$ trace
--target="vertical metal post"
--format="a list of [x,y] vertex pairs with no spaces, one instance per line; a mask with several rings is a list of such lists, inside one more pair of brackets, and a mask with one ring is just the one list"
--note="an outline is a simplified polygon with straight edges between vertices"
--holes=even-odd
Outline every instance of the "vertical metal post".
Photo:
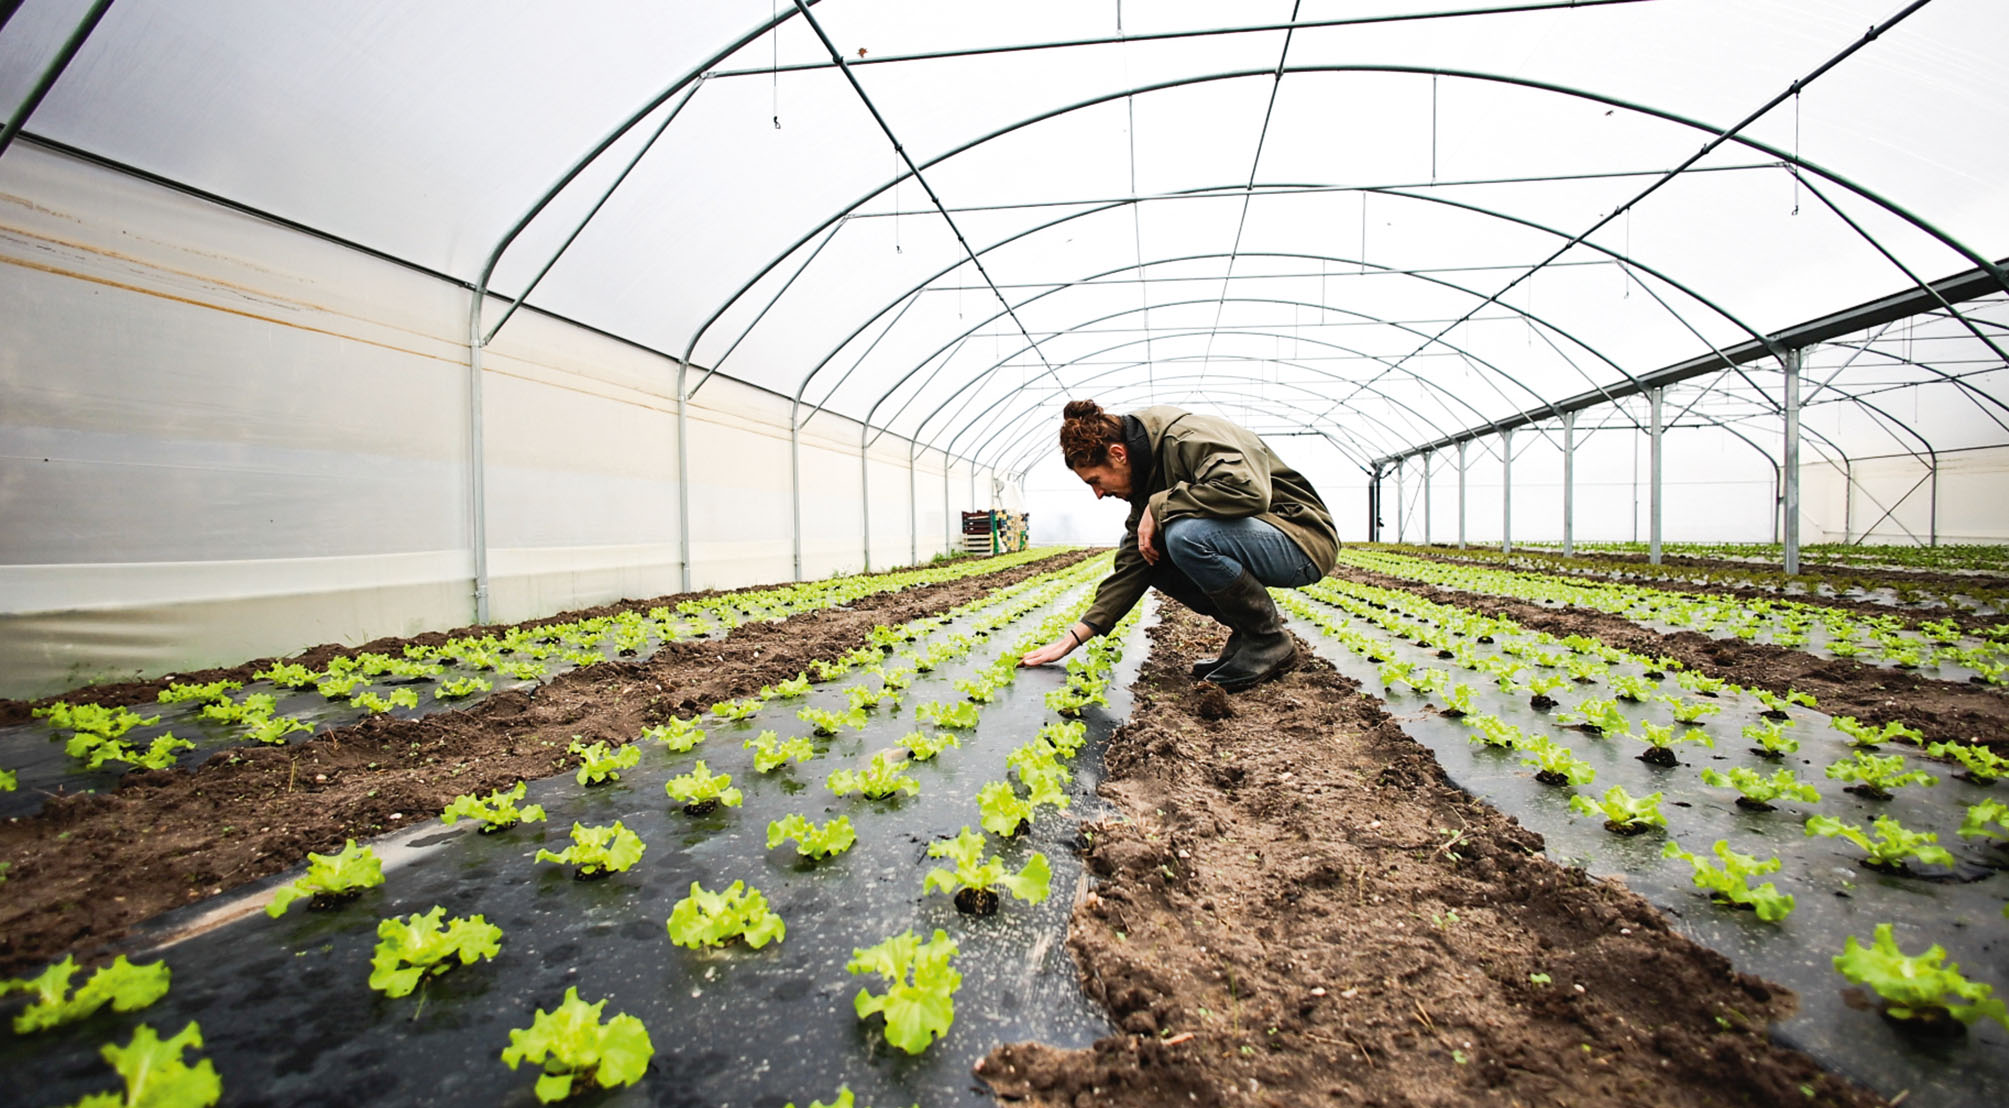
[[1663,488],[1664,484],[1662,439],[1663,435],[1663,408],[1664,388],[1648,389],[1650,413],[1649,477],[1649,563],[1655,565],[1662,564]]
[[1457,491],[1457,545],[1460,550],[1466,549],[1466,508],[1467,442],[1462,440],[1457,445],[1457,470],[1458,474]]
[[1406,506],[1403,485],[1403,474],[1406,464],[1406,459],[1398,459],[1394,473],[1396,506],[1396,543],[1404,543],[1406,536],[1405,520]]
[[677,401],[676,415],[678,499],[679,520],[678,537],[680,564],[681,592],[692,591],[692,580],[690,530],[690,497],[687,410],[690,402],[686,386],[688,362],[679,362],[676,387]]
[[1803,349],[1795,348],[1786,351],[1782,360],[1784,374],[1783,397],[1784,433],[1781,479],[1783,571],[1788,577],[1800,573],[1800,503],[1801,495],[1800,472],[1800,391]]
[[470,546],[472,555],[474,623],[484,625],[490,621],[490,588],[486,536],[485,485],[485,415],[480,317],[482,306],[478,291],[470,312],[470,350],[468,404],[469,438],[468,454],[471,519]]
[[1501,551],[1510,554],[1512,549],[1511,534],[1512,464],[1513,457],[1512,442],[1512,429],[1506,429],[1501,432],[1502,457],[1503,461],[1502,512],[1502,528]]
[[957,545],[959,527],[957,527],[958,520],[952,510],[950,483],[951,479],[952,457],[944,450],[944,468],[942,478],[942,507],[944,523],[944,533],[945,553],[953,553]]
[[1426,452],[1422,455],[1423,469],[1423,545],[1427,547],[1431,545],[1431,514],[1432,510],[1431,483],[1432,453]]
[[1852,460],[1845,458],[1843,462],[1844,484],[1844,545],[1852,544],[1854,540],[1852,523],[1853,517],[1853,495],[1854,489]]
[[1562,554],[1566,557],[1573,556],[1574,486],[1574,432],[1576,412],[1572,410],[1563,414],[1562,436],[1563,488]]
[[1936,547],[1938,543],[1939,465],[1936,451],[1929,456],[1929,545]]
[[869,425],[861,424],[860,446],[861,504],[861,517],[864,572],[871,573],[871,549],[869,498],[869,469],[867,436],[869,432]]
[[1368,540],[1371,544],[1380,541],[1380,523],[1379,518],[1381,479],[1381,469],[1377,466],[1369,472],[1370,479],[1367,490],[1367,505],[1368,511],[1367,528]]
[[790,410],[791,510],[793,566],[793,579],[798,582],[803,581],[803,543],[800,450],[800,426],[796,414],[800,406],[800,400],[792,400]]

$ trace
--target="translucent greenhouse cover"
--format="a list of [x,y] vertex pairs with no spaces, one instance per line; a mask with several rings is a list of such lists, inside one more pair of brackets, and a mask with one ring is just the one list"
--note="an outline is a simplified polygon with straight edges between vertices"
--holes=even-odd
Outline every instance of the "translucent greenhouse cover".
[[[688,361],[694,390],[712,370],[1014,472],[1049,454],[1057,408],[1068,396],[1218,409],[1259,429],[1316,434],[1356,466],[1977,267],[1992,284],[1962,304],[1934,305],[1897,348],[1875,333],[1809,361],[1810,404],[1922,385],[1954,397],[1932,433],[1939,448],[2004,442],[2002,257],[2009,252],[2009,5],[1997,0],[1625,0],[1505,4],[1360,0],[907,2],[732,0],[658,2],[123,0],[111,6],[28,121],[27,134],[394,258]],[[0,108],[21,104],[93,6],[88,0],[27,0],[0,31]],[[1731,422],[1777,416],[1749,371],[1728,371],[1688,408]],[[1895,433],[1866,406],[1823,424],[1831,441]]]

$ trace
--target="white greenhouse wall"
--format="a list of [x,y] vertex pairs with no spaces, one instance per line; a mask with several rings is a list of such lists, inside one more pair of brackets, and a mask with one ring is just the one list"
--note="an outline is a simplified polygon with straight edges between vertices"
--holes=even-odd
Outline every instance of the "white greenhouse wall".
[[1802,541],[1814,542],[1916,545],[1931,542],[1936,529],[1937,543],[2002,543],[2009,537],[2009,446],[1944,453],[1939,458],[1936,486],[1924,459],[1901,456],[1855,460],[1846,471],[1828,463],[1802,466]]
[[[473,622],[465,288],[224,207],[25,143],[0,160],[0,586],[0,696],[37,696],[93,681],[147,676]],[[680,589],[675,361],[550,317],[522,312],[484,352],[485,471],[492,619],[508,621]],[[704,589],[793,578],[787,400],[718,376],[690,404],[692,586]],[[803,434],[803,572],[811,578],[863,567],[857,423],[824,413]],[[907,442],[886,437],[873,447],[873,567],[891,567],[944,550],[942,455],[924,451],[917,476],[920,535],[908,537]],[[968,464],[957,461],[949,488],[952,511],[967,508]]]

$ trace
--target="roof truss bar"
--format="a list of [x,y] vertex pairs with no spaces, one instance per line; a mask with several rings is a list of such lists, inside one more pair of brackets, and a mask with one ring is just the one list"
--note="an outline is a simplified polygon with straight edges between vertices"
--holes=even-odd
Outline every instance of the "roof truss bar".
[[[1943,302],[1959,303],[1993,291],[1998,287],[1993,271],[1976,268],[1789,327],[1761,340],[1752,340],[1639,375],[1635,380],[1583,394],[1497,420],[1491,426],[1475,428],[1378,459],[1381,464],[1390,464],[1412,454],[1448,447],[1495,432],[1529,425],[1552,414],[1586,409],[1607,401],[1723,369],[1724,361],[1741,366],[1773,356],[1774,350],[1809,346],[1938,307]],[[1995,263],[1998,270],[2009,261]]]
[[[0,127],[0,157],[4,155],[14,139],[22,130],[28,120],[90,36],[111,4],[113,0],[98,0],[84,16],[5,125]],[[10,4],[0,25],[4,25],[17,5]]]

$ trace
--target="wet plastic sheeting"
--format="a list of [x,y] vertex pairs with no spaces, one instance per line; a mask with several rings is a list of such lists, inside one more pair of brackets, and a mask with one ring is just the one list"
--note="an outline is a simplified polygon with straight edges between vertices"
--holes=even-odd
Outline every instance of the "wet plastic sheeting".
[[[1909,1088],[1912,1103],[1944,1106],[2009,1104],[2009,1034],[1984,1020],[1961,1042],[1930,1044],[1893,1029],[1868,1005],[1875,995],[1854,987],[1831,966],[1849,934],[1867,944],[1877,922],[1892,922],[1900,949],[1913,955],[1938,942],[1967,977],[2009,993],[2009,923],[2002,916],[2009,880],[1981,863],[2009,861],[2001,850],[1956,836],[1964,807],[2001,792],[1952,778],[1953,766],[1914,756],[1913,748],[1885,747],[1941,779],[1936,788],[1901,788],[1889,803],[1861,800],[1824,776],[1826,766],[1851,754],[1845,739],[1816,711],[1793,705],[1791,733],[1802,748],[1776,764],[1750,753],[1741,732],[1765,707],[1754,699],[1724,693],[1712,702],[1724,709],[1700,724],[1717,745],[1676,744],[1681,766],[1660,769],[1637,760],[1646,745],[1632,736],[1606,739],[1550,721],[1584,697],[1610,697],[1605,685],[1572,685],[1554,694],[1560,705],[1546,714],[1530,709],[1527,697],[1501,695],[1489,675],[1468,673],[1428,649],[1387,636],[1371,624],[1354,620],[1355,629],[1375,636],[1401,660],[1445,669],[1476,690],[1477,712],[1493,714],[1568,747],[1598,771],[1592,784],[1573,789],[1541,785],[1519,754],[1470,741],[1471,729],[1429,707],[1440,698],[1382,688],[1377,666],[1296,616],[1291,626],[1315,651],[1379,696],[1407,733],[1432,750],[1454,783],[1545,837],[1547,856],[1601,876],[1614,876],[1668,914],[1677,930],[1729,957],[1738,969],[1790,987],[1799,997],[1799,1011],[1776,1028],[1777,1036],[1835,1070],[1890,1096]],[[1713,905],[1691,882],[1689,863],[1659,855],[1668,837],[1704,858],[1719,838],[1741,853],[1782,859],[1782,870],[1761,877],[1797,899],[1793,912],[1780,923],[1762,923],[1750,912]],[[1839,839],[1809,838],[1801,827],[1813,811],[1865,828],[1881,813],[1912,830],[1932,830],[1961,863],[1950,878],[1888,877],[1855,864],[1861,851]],[[1699,773],[1709,765],[1725,771],[1741,765],[1769,775],[1783,765],[1823,796],[1818,805],[1782,800],[1775,811],[1754,814],[1735,805],[1735,790],[1705,787]],[[1575,815],[1567,805],[1574,792],[1597,800],[1615,783],[1635,797],[1660,790],[1668,830],[1631,836],[1609,833],[1598,818]],[[1667,723],[1668,709],[1620,703],[1629,715]],[[1614,665],[1613,674],[1642,675],[1643,665]],[[1680,694],[1671,677],[1661,687]]]
[[[258,892],[237,901],[248,914],[159,950],[175,973],[171,993],[141,1014],[98,1016],[74,1029],[7,1040],[0,1062],[14,1082],[33,1074],[33,1105],[65,1103],[117,1081],[96,1050],[143,1020],[168,1034],[195,1018],[224,1083],[226,1104],[532,1104],[533,1066],[513,1073],[498,1060],[513,1028],[529,1026],[534,1008],[553,1009],[568,986],[644,1021],[657,1053],[642,1084],[590,1103],[775,1107],[830,1098],[843,1083],[872,1105],[990,1103],[970,1074],[975,1061],[999,1043],[1032,1039],[1079,1048],[1110,1030],[1082,993],[1063,940],[1073,898],[1085,876],[1072,844],[1091,804],[1108,733],[1124,713],[1145,640],[1134,631],[1109,693],[1110,709],[1088,709],[1089,741],[1073,763],[1072,810],[1044,809],[1023,843],[992,844],[1015,869],[1036,849],[1053,865],[1052,897],[1035,907],[1008,898],[996,917],[962,917],[945,894],[921,895],[927,844],[976,823],[978,786],[1006,776],[1005,756],[1053,718],[1042,698],[1066,680],[1058,666],[1026,671],[984,711],[978,729],[932,761],[911,766],[921,793],[891,803],[832,797],[823,780],[834,769],[858,765],[914,728],[913,706],[959,698],[953,683],[1013,644],[1050,606],[981,641],[970,658],[918,676],[900,709],[819,745],[818,758],[762,777],[739,742],[771,727],[785,737],[809,731],[794,715],[799,706],[839,707],[853,674],[739,724],[707,723],[707,739],[686,755],[645,743],[643,762],[613,784],[584,789],[568,775],[532,783],[528,800],[546,806],[550,820],[487,836],[435,823],[378,841],[386,885],[337,910],[264,917]],[[955,1026],[918,1058],[887,1046],[878,1016],[861,1023],[851,1005],[861,986],[882,993],[884,982],[844,971],[853,950],[911,928],[924,937],[939,926],[959,943]],[[451,916],[481,914],[504,931],[498,958],[450,971],[410,997],[390,1000],[366,986],[378,919],[428,910],[437,903]],[[740,944],[694,952],[671,944],[665,921],[695,880],[716,891],[739,879],[762,891],[787,924],[786,939],[755,952]],[[618,821],[643,837],[648,853],[626,874],[575,882],[568,867],[531,860],[539,848],[564,849],[571,824]],[[851,851],[819,863],[802,861],[791,843],[766,851],[765,825],[793,810],[819,822],[848,813],[859,834]],[[693,819],[665,798],[663,781],[701,759],[745,791],[744,806]],[[168,933],[233,909],[213,903],[162,922]]]

